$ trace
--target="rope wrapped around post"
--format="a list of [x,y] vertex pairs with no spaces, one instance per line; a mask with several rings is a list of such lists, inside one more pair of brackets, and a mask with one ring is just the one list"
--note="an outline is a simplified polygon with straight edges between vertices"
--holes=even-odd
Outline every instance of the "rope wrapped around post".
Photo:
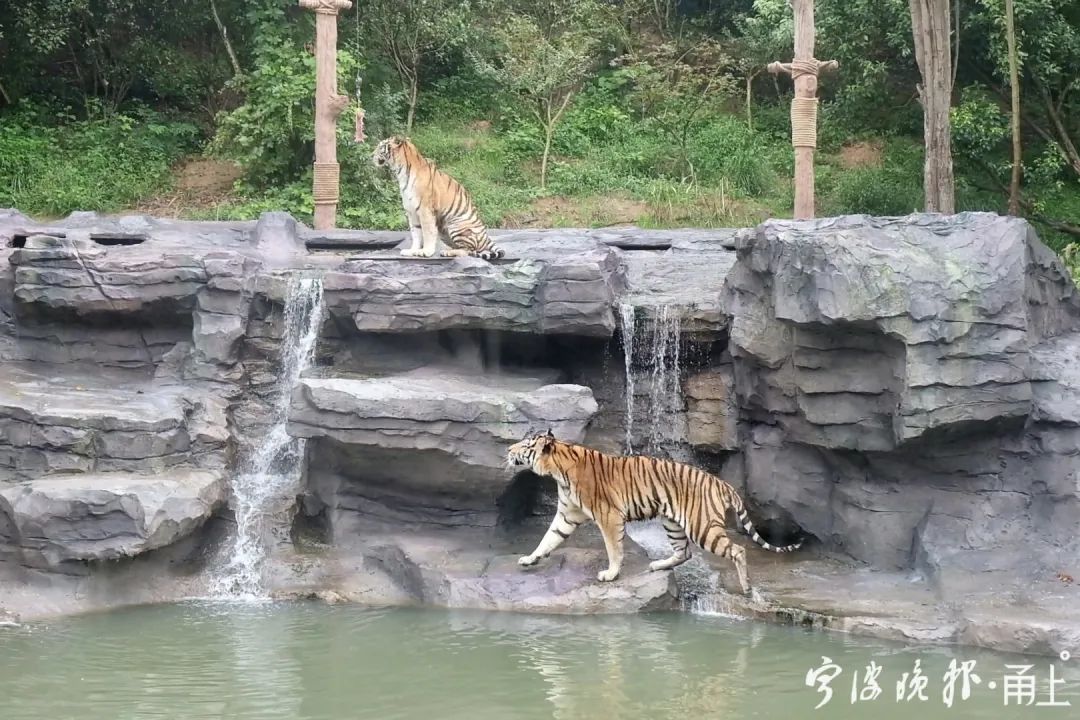
[[792,147],[803,147],[816,148],[818,98],[803,98],[797,97],[791,100]]
[[315,205],[335,205],[339,199],[339,164],[335,162],[314,162],[313,197]]
[[792,77],[795,92],[791,104],[791,140],[794,151],[794,218],[799,219],[813,218],[815,213],[814,192],[814,155],[816,147],[818,102],[817,95],[818,76],[823,72],[837,70],[839,65],[836,61],[820,61],[813,57],[814,35],[813,0],[793,0],[792,5],[795,21],[794,60],[788,63],[776,62],[768,63],[767,70],[775,75],[786,73]]
[[[792,99],[791,109],[792,139],[793,147],[816,148],[818,99],[814,97],[801,97],[797,96]],[[773,62],[768,65],[768,71],[773,74],[788,73],[794,80],[804,76],[810,76],[816,79],[822,71],[834,71],[839,67],[836,61],[822,61],[814,60],[808,61],[794,60],[790,63]]]
[[311,10],[317,14],[337,15],[340,10],[349,9],[353,6],[351,0],[299,0],[300,7]]

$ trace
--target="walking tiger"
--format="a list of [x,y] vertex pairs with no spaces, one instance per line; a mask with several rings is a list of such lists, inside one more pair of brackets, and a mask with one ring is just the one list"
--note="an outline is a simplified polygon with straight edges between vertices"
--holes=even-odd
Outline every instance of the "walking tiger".
[[549,430],[546,434],[533,434],[510,447],[507,456],[508,466],[528,467],[536,474],[553,478],[558,486],[558,510],[548,530],[532,554],[519,559],[519,565],[529,566],[548,556],[582,523],[591,518],[599,527],[605,544],[609,567],[596,575],[600,581],[614,581],[620,573],[626,522],[660,517],[674,551],[670,557],[650,563],[650,570],[663,570],[679,566],[691,557],[690,540],[711,553],[731,559],[736,569],[741,590],[745,595],[750,592],[745,549],[728,538],[725,530],[727,510],[734,511],[740,524],[757,544],[773,552],[783,553],[798,550],[802,542],[777,548],[762,539],[750,521],[742,499],[732,486],[719,478],[694,467],[673,461],[643,456],[611,456],[586,447],[557,440]]

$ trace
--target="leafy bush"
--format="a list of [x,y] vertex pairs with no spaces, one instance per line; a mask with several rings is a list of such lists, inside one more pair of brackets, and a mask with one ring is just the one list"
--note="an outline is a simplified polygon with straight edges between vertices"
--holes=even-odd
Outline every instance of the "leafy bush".
[[751,196],[759,196],[767,193],[778,181],[778,171],[791,162],[790,146],[765,133],[750,130],[744,122],[731,115],[717,117],[709,122],[693,140],[691,157],[703,182],[717,182],[723,178],[742,192]]
[[819,174],[818,185],[820,193],[819,210],[824,214],[834,215],[847,214],[865,214],[886,216],[907,215],[923,207],[922,166],[922,147],[910,142],[892,141],[885,144],[881,165],[841,170],[831,166],[825,166]]
[[424,100],[418,107],[418,120],[437,123],[462,122],[478,119],[494,120],[505,112],[509,98],[491,78],[477,73],[472,65],[465,63],[457,73],[441,78],[433,83]]
[[1080,286],[1080,243],[1074,242],[1064,248],[1062,252],[1062,258],[1073,279],[1074,283]]
[[[217,133],[210,147],[211,151],[237,161],[244,167],[246,179],[255,184],[272,184],[293,179],[311,162],[314,139],[314,111],[315,67],[314,56],[283,38],[280,42],[266,42],[260,49],[256,69],[233,82],[245,97],[244,103],[235,109],[220,114],[217,119]],[[355,59],[347,50],[338,50],[339,76],[349,77],[356,69]],[[340,117],[340,124],[351,123],[352,117],[349,109]]]
[[832,214],[861,213],[886,216],[906,215],[919,209],[922,204],[922,191],[910,176],[893,168],[880,168],[868,167],[850,170],[839,177],[831,195]]
[[168,183],[170,166],[185,153],[192,151],[199,136],[199,130],[194,124],[169,118],[144,108],[91,121],[76,121],[67,113],[61,113],[62,124],[50,127],[40,125],[40,108],[24,107],[0,121],[0,206],[11,206],[30,213],[56,216],[82,209],[109,211],[124,208],[163,189]]

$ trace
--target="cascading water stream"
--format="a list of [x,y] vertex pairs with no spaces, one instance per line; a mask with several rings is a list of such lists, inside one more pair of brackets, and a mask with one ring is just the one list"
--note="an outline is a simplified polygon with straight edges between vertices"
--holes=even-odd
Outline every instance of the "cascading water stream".
[[[662,443],[672,440],[674,435],[674,420],[682,405],[680,348],[682,343],[681,330],[682,314],[677,306],[663,305],[654,308],[652,319],[639,331],[635,315],[636,308],[628,304],[620,304],[619,309],[625,373],[625,453],[633,453],[637,372],[647,373],[648,390],[646,410],[648,421],[645,440],[645,451],[653,455],[660,451]],[[643,366],[642,370],[635,370],[635,365]]]
[[[644,441],[646,453],[656,455],[662,454],[664,444],[675,439],[674,420],[682,409],[681,364],[681,335],[682,313],[680,307],[663,304],[654,308],[651,319],[640,329],[636,321],[635,306],[621,303],[619,309],[625,369],[626,409],[625,423],[626,429],[625,453],[633,452],[636,374],[641,373],[648,384],[645,412],[648,420]],[[703,551],[696,549],[692,559],[675,570],[686,610],[700,614],[729,614],[724,593],[718,593],[719,575],[703,558]],[[653,560],[668,557],[673,551],[660,521],[630,523],[626,532]]]
[[628,454],[632,452],[634,404],[635,400],[635,383],[633,369],[633,353],[635,342],[635,307],[628,304],[620,304],[619,308],[623,351],[624,356],[626,405],[625,430],[626,434],[624,451]]
[[320,277],[290,276],[284,307],[284,329],[281,341],[281,374],[271,400],[271,425],[240,465],[232,483],[232,488],[236,533],[226,552],[224,563],[211,584],[212,594],[217,597],[256,601],[265,596],[262,580],[263,566],[269,550],[264,539],[266,517],[291,501],[299,481],[305,441],[287,435],[287,418],[292,390],[313,358],[322,316],[322,281]]
[[652,325],[651,340],[652,373],[650,392],[650,424],[647,451],[654,454],[658,452],[663,441],[671,439],[674,434],[673,421],[682,404],[680,351],[681,341],[681,314],[676,306],[663,305],[656,308]]

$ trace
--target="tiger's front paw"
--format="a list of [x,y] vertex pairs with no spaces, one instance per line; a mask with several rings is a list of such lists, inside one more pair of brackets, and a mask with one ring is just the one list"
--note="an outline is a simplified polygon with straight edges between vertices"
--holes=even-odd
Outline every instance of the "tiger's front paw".
[[401,249],[400,254],[403,256],[409,257],[413,257],[417,255],[418,251],[411,248]]
[[597,579],[602,582],[607,582],[614,581],[619,575],[620,570],[618,569],[608,568],[608,569],[601,571],[597,574]]
[[539,557],[532,555],[523,556],[518,559],[518,564],[521,566],[526,567],[534,565],[539,561]]
[[425,258],[434,256],[436,253],[436,248],[426,249],[422,248],[414,252],[415,256],[420,257],[425,257]]

